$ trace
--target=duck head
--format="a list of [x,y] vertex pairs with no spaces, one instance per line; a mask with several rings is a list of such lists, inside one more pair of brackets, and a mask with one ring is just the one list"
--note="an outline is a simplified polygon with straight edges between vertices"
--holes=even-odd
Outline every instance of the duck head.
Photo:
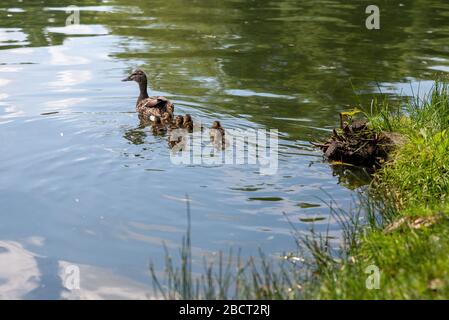
[[140,92],[138,99],[136,103],[136,107],[143,100],[149,97],[148,95],[147,86],[147,77],[145,73],[141,69],[137,69],[131,73],[128,77],[122,80],[123,81],[134,81],[138,83],[139,84]]
[[126,78],[121,81],[134,81],[138,83],[148,82],[147,81],[147,77],[145,73],[140,69],[136,69]]
[[192,119],[190,114],[186,114],[185,116],[184,114],[183,121],[184,125],[192,122]]
[[212,125],[211,129],[218,129],[222,128],[220,122],[218,121],[214,121]]

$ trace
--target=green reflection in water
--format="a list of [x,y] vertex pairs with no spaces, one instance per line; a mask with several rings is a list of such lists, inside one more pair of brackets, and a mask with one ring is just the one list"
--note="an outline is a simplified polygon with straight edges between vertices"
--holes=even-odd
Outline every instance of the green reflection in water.
[[[366,102],[371,96],[362,94],[377,91],[377,82],[395,83],[412,79],[427,79],[433,77],[435,67],[447,64],[433,58],[448,58],[447,38],[449,34],[448,3],[442,0],[377,1],[381,11],[381,30],[371,31],[365,28],[365,9],[369,1],[348,2],[340,0],[320,1],[206,1],[169,0],[139,1],[116,0],[103,4],[99,1],[76,1],[81,10],[81,24],[86,25],[102,25],[114,35],[122,37],[121,44],[125,49],[111,55],[129,62],[129,69],[139,65],[151,74],[151,88],[165,93],[173,98],[194,104],[210,113],[224,113],[234,116],[244,116],[267,127],[278,128],[290,139],[308,140],[327,133],[316,129],[331,127],[337,123],[336,112],[360,101]],[[20,7],[23,12],[0,11],[0,28],[15,28],[17,42],[2,43],[2,49],[17,46],[45,46],[61,44],[68,34],[51,32],[51,27],[61,27],[67,17],[64,6],[73,5],[72,1],[37,1],[20,3],[12,0],[6,0],[1,3],[2,9]],[[353,87],[362,95],[356,98]]]

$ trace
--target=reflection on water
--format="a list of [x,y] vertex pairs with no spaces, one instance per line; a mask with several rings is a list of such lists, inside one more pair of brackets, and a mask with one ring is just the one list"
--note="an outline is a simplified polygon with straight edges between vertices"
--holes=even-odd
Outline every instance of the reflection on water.
[[24,249],[20,243],[9,241],[0,241],[0,297],[3,299],[20,299],[27,293],[33,290],[39,285],[39,279],[41,275],[38,269],[34,254]]
[[[308,230],[312,224],[317,231],[329,231],[330,237],[339,238],[339,229],[323,200],[335,199],[342,208],[348,208],[358,187],[367,182],[368,175],[361,169],[324,163],[321,154],[307,143],[327,136],[330,129],[338,125],[337,113],[357,103],[366,103],[381,90],[388,95],[409,94],[419,86],[424,93],[437,73],[449,71],[449,48],[446,42],[449,34],[448,3],[444,0],[381,1],[381,30],[369,32],[364,26],[366,1],[349,3],[341,0],[298,1],[294,0],[220,1],[153,0],[112,0],[102,4],[93,0],[76,1],[80,11],[80,25],[66,27],[67,9],[74,1],[29,1],[3,0],[0,5],[0,224],[0,297],[35,298],[148,298],[148,259],[152,258],[161,267],[163,263],[161,243],[165,241],[171,250],[176,250],[185,226],[185,194],[192,200],[192,222],[194,253],[199,265],[204,252],[211,255],[232,245],[242,247],[245,254],[255,254],[259,246],[273,255],[294,247],[284,212],[299,230]],[[167,135],[154,135],[150,127],[140,123],[134,111],[136,92],[134,86],[124,86],[120,80],[137,66],[148,72],[150,94],[165,96],[175,102],[177,114],[189,114],[208,129],[217,118],[226,129],[279,129],[279,169],[276,175],[261,176],[256,165],[176,165],[171,162]],[[70,262],[79,266],[87,280],[79,292],[68,291],[62,286],[61,269]]]
[[[45,258],[39,257],[35,254],[27,250],[19,243],[11,241],[0,241],[0,299],[38,299],[42,297],[56,299],[146,299],[155,298],[151,295],[150,287],[141,284],[126,278],[115,275],[111,272],[97,267],[86,265],[76,265],[79,271],[80,278],[79,285],[79,289],[69,290],[65,288],[68,275],[67,270],[74,265],[66,261],[58,261],[56,265],[56,270],[55,281],[52,281],[53,286],[50,290],[46,288],[52,275],[47,274],[49,268],[48,263]],[[36,245],[40,245],[40,239],[31,237],[28,242]],[[40,271],[40,265],[44,265],[45,269]]]
[[124,138],[128,140],[133,144],[137,145],[141,145],[145,143],[145,139],[147,135],[144,130],[146,128],[145,124],[144,126],[139,125],[137,128],[134,128],[126,131],[124,135]]
[[[127,278],[118,276],[111,272],[105,269],[87,265],[76,265],[79,267],[80,281],[80,289],[70,290],[63,290],[58,298],[63,299],[80,300],[78,299],[97,300],[101,300],[105,299],[110,300],[117,300],[130,299],[134,300],[151,299],[157,298],[151,294],[152,291],[150,286],[139,283]],[[63,283],[67,276],[66,269],[73,265],[66,261],[59,261],[58,263],[60,280],[61,279]]]
[[338,177],[338,183],[350,189],[355,189],[370,183],[372,178],[372,170],[367,168],[359,167],[337,163],[331,163],[332,170],[334,175]]

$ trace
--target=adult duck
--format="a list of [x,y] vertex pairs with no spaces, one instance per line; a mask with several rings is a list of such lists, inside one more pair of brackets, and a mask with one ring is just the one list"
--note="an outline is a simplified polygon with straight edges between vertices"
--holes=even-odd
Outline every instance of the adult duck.
[[136,103],[136,110],[140,117],[144,117],[142,119],[154,121],[159,118],[166,112],[173,114],[174,110],[174,105],[171,101],[166,98],[161,96],[153,97],[149,97],[147,89],[147,76],[142,70],[138,69],[131,73],[128,77],[121,81],[134,81],[139,84],[140,92],[138,99]]

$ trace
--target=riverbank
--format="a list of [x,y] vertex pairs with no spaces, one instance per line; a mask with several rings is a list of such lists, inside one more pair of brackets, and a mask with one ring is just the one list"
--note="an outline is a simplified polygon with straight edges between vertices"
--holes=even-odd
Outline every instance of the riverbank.
[[385,102],[374,105],[375,113],[368,116],[372,128],[379,132],[393,132],[401,134],[405,142],[392,155],[392,160],[376,173],[370,189],[370,198],[383,201],[382,209],[373,215],[368,224],[356,231],[356,240],[343,255],[341,261],[322,266],[319,270],[319,285],[312,296],[316,298],[333,299],[430,299],[449,297],[449,204],[449,88],[447,83],[437,83],[432,91],[424,99],[415,98],[410,100],[404,108],[393,108]]
[[332,213],[341,222],[343,230],[343,242],[339,248],[335,248],[325,235],[312,234],[306,236],[295,230],[298,252],[284,256],[283,262],[278,264],[262,254],[259,258],[243,263],[231,253],[225,258],[221,254],[217,266],[207,265],[204,273],[201,277],[193,276],[189,229],[181,250],[181,268],[175,268],[172,259],[167,256],[165,285],[159,281],[153,268],[153,279],[157,288],[165,298],[201,299],[225,299],[229,298],[250,299],[431,299],[449,298],[449,160],[449,83],[439,82],[425,98],[412,98],[405,103],[392,105],[386,100],[372,102],[369,113],[365,114],[368,121],[369,130],[382,134],[394,134],[402,140],[389,155],[389,160],[374,174],[372,183],[362,197],[360,206],[353,212],[343,212],[333,208]]

